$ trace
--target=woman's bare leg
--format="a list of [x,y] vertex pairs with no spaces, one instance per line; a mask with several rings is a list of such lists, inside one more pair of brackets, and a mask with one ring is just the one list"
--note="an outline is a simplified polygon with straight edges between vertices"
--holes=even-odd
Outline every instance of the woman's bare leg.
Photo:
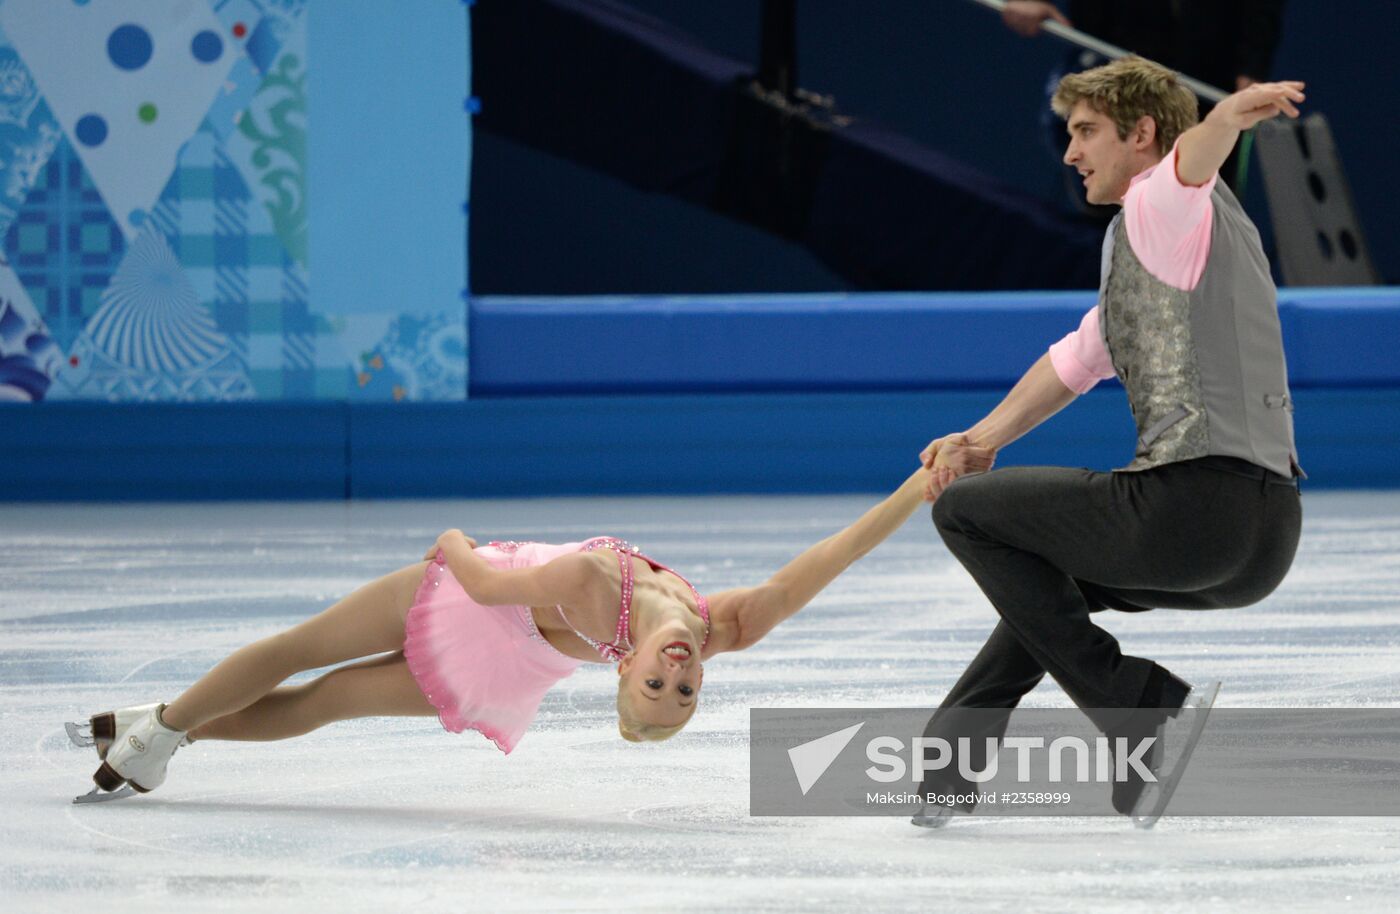
[[199,726],[189,735],[196,740],[272,741],[302,735],[332,722],[360,717],[381,716],[432,716],[438,712],[424,697],[410,673],[402,652],[395,653],[336,668],[305,684],[279,687],[247,707]]
[[248,707],[273,690],[282,681],[295,673],[370,655],[399,650],[403,646],[406,615],[428,563],[421,562],[391,573],[362,587],[324,611],[293,628],[234,651],[163,710],[164,723],[177,730],[190,730]]

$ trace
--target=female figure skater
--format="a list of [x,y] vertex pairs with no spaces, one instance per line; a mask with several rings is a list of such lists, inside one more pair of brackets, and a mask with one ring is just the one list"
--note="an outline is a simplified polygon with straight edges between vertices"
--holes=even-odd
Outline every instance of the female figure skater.
[[[805,550],[762,585],[703,596],[684,578],[620,540],[604,537],[572,544],[496,543],[479,547],[459,530],[445,531],[421,561],[371,582],[308,621],[232,653],[172,702],[111,711],[91,718],[91,739],[103,761],[93,778],[98,787],[80,801],[124,786],[143,793],[160,786],[175,748],[196,740],[279,740],[303,734],[335,721],[368,716],[436,715],[448,731],[478,730],[508,754],[519,741],[548,689],[585,662],[617,664],[619,731],[629,741],[665,739],[679,731],[695,713],[703,681],[702,661],[721,653],[746,649],[804,606],[845,569],[897,530],[922,501],[932,475],[950,472],[944,465],[916,471],[892,494],[850,526]],[[957,449],[958,473],[989,469],[993,452],[970,447]],[[336,668],[303,685],[279,686],[291,674],[377,654]]]

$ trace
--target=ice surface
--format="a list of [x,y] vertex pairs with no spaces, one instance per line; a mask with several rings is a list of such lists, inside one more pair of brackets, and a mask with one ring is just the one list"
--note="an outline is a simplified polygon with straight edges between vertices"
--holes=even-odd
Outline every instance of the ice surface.
[[[170,698],[230,650],[296,622],[369,579],[417,559],[443,528],[458,526],[480,538],[566,540],[607,533],[628,538],[710,591],[759,582],[785,559],[860,514],[872,497],[403,501],[398,503],[0,506],[0,767],[6,791],[0,825],[0,910],[13,911],[171,910],[350,911],[444,910],[651,911],[1395,910],[1400,896],[1400,825],[1394,818],[1168,818],[1147,834],[1118,819],[978,818],[929,833],[898,819],[749,818],[747,720],[749,707],[934,705],[993,626],[994,613],[921,515],[755,649],[708,663],[703,707],[687,731],[666,745],[628,745],[614,734],[611,670],[589,666],[555,689],[522,745],[507,758],[476,734],[448,735],[431,718],[351,721],[278,744],[199,743],[175,756],[168,783],[153,795],[97,806],[68,805],[89,786],[95,755],[69,746],[61,724],[112,707]],[[1306,493],[1304,541],[1290,578],[1256,608],[1209,613],[1104,614],[1128,652],[1157,658],[1187,678],[1223,678],[1222,707],[1400,706],[1400,492]],[[1047,679],[1027,705],[1067,706],[1064,695]]]

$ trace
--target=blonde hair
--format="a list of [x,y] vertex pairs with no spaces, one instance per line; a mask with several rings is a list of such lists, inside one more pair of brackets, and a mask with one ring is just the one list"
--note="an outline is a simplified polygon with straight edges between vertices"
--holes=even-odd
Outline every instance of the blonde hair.
[[1060,81],[1051,101],[1052,109],[1059,116],[1066,119],[1079,101],[1085,101],[1095,111],[1113,120],[1120,139],[1126,139],[1141,117],[1150,116],[1156,124],[1156,143],[1163,157],[1170,151],[1179,136],[1198,121],[1198,108],[1195,95],[1178,81],[1176,72],[1137,56],[1129,56],[1099,67],[1065,76]]
[[626,690],[627,676],[623,675],[619,677],[617,700],[618,724],[620,735],[629,742],[662,741],[670,738],[682,730],[693,716],[698,703],[692,706],[690,716],[676,725],[664,726],[646,723],[640,720],[636,715],[632,705],[631,693]]

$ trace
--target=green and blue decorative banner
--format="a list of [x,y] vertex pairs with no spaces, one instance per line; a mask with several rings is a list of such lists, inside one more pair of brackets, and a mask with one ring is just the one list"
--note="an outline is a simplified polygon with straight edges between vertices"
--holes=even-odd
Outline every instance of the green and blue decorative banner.
[[[421,313],[398,303],[382,312],[347,314],[313,308],[308,265],[307,0],[0,0],[0,400],[210,401],[305,399],[451,400],[465,397],[465,302]],[[335,6],[321,6],[317,15],[336,15]]]

